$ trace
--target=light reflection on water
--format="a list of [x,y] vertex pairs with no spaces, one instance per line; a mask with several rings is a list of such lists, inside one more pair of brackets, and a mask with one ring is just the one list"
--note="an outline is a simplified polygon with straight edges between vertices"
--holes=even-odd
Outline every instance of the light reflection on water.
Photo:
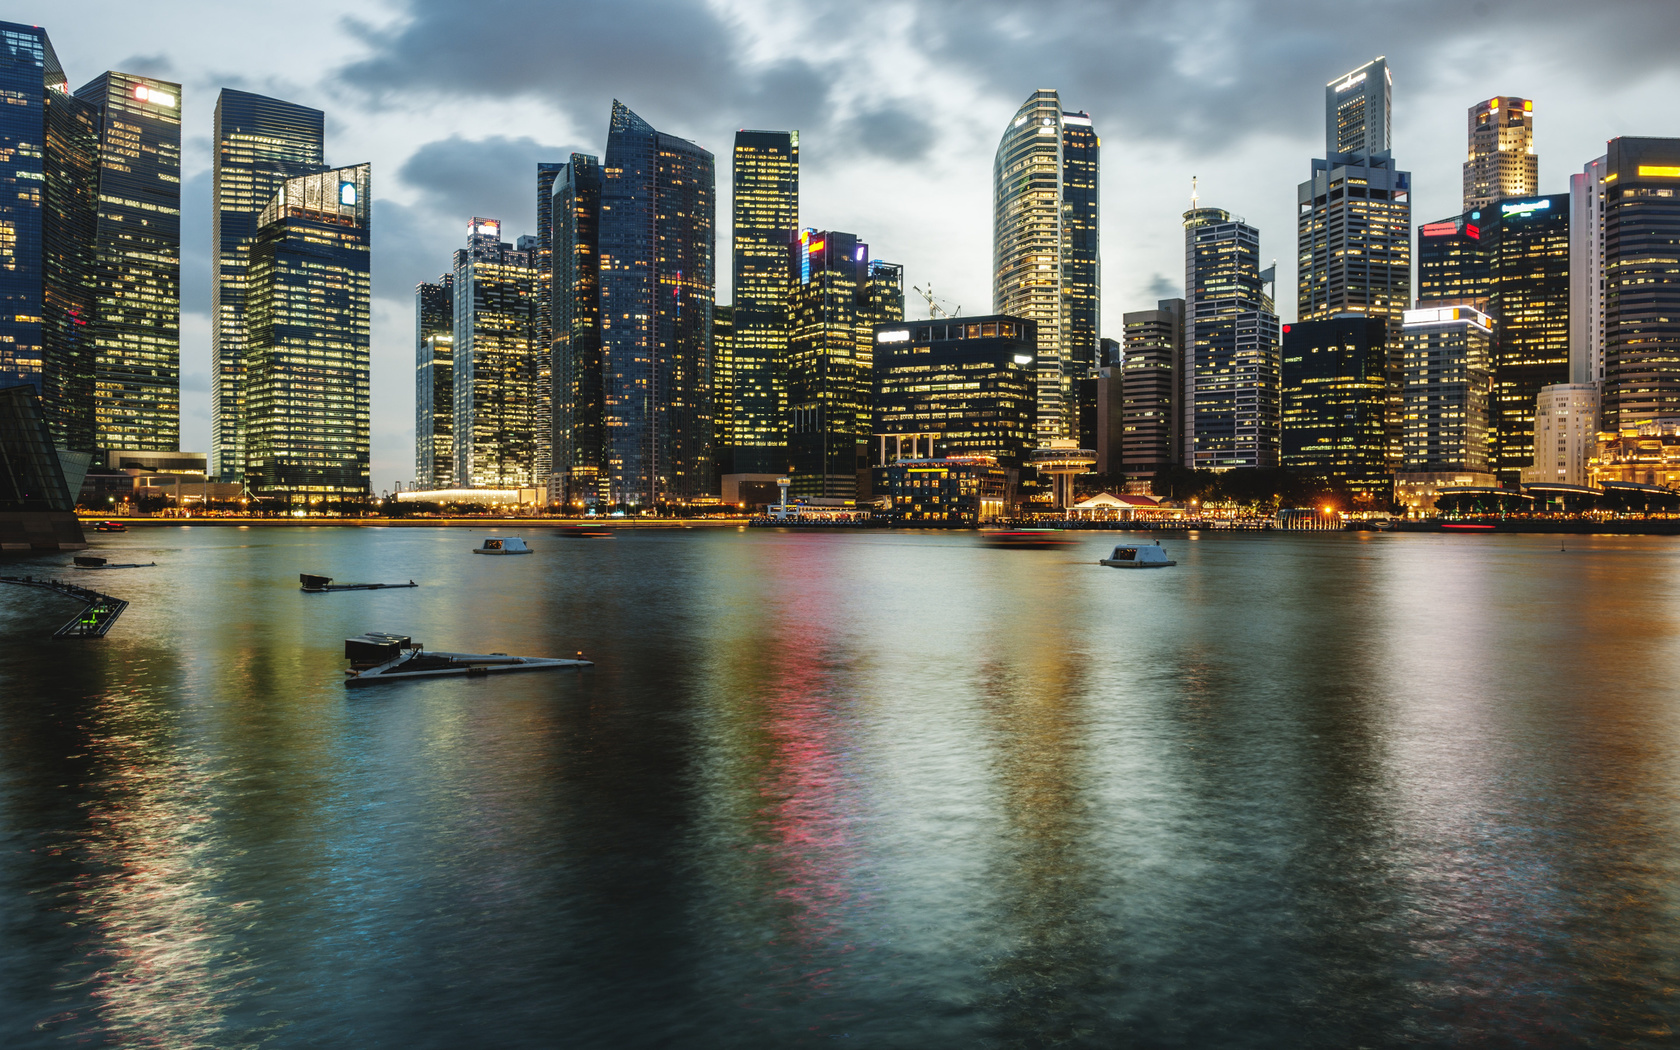
[[[867,1045],[1669,1045],[1680,969],[1676,827],[1680,710],[1680,547],[1661,539],[1478,537],[1295,535],[1173,537],[1177,569],[1127,574],[1094,566],[1110,537],[1092,535],[1076,551],[985,551],[964,534],[656,532],[583,542],[530,531],[531,558],[473,558],[465,530],[169,529],[110,539],[159,568],[100,574],[99,585],[135,603],[107,640],[72,644],[45,640],[72,609],[39,591],[0,592],[0,1045],[218,1046],[810,1045],[846,1037]],[[592,657],[593,672],[342,689],[341,639],[371,629],[408,632],[436,647]],[[351,580],[421,580],[419,590],[301,595],[299,570]]]

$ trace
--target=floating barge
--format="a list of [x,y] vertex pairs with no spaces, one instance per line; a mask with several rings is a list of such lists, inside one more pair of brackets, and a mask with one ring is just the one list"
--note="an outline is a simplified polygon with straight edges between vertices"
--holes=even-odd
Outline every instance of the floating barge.
[[300,573],[299,578],[302,591],[306,593],[322,593],[334,591],[365,590],[400,588],[413,588],[419,586],[413,579],[405,583],[363,583],[335,584],[331,577],[313,574]]
[[480,677],[498,673],[541,670],[580,669],[594,665],[589,660],[512,656],[503,653],[475,654],[436,651],[428,652],[410,637],[378,633],[367,633],[345,641],[345,655],[352,665],[346,672],[345,685],[349,687],[392,681],[453,676]]
[[73,558],[73,567],[79,569],[120,569],[146,567],[155,567],[156,563],[109,563],[105,558],[94,556],[82,555]]
[[32,576],[14,577],[0,577],[0,582],[49,590],[85,602],[85,607],[77,616],[54,632],[53,638],[98,638],[105,636],[128,605],[126,601],[66,582],[52,579],[38,579]]

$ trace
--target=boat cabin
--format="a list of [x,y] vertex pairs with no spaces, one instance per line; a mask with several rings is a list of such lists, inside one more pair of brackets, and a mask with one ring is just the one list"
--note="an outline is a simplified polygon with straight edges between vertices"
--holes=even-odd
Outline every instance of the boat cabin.
[[1174,566],[1175,562],[1168,559],[1163,548],[1156,544],[1147,546],[1115,546],[1109,558],[1101,560],[1100,564],[1112,567],[1134,568]]
[[506,537],[504,538],[487,538],[483,540],[481,546],[474,549],[474,553],[494,555],[504,555],[527,554],[533,552],[521,537]]

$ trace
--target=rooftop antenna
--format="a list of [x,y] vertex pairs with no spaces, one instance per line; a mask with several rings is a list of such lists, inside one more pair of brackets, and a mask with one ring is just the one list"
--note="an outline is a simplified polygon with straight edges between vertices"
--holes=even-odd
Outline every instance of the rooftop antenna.
[[1192,175],[1192,191],[1190,201],[1190,210],[1194,211],[1197,207],[1199,198],[1198,193],[1198,176]]

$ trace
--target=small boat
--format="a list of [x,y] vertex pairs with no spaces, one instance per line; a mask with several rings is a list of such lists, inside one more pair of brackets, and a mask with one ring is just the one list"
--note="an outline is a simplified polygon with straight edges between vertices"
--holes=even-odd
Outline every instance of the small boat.
[[107,520],[96,523],[94,526],[95,531],[104,532],[127,532],[126,524],[120,521]]
[[1116,546],[1109,557],[1098,562],[1104,566],[1135,569],[1140,568],[1165,567],[1175,566],[1177,562],[1168,559],[1164,550],[1158,542],[1151,546]]
[[521,537],[507,537],[505,538],[487,538],[483,540],[481,546],[474,549],[473,553],[491,555],[507,555],[528,554],[533,552]]
[[510,656],[504,653],[476,654],[445,652],[428,652],[410,637],[371,632],[345,641],[345,655],[352,665],[346,672],[345,686],[361,686],[378,682],[454,676],[477,677],[506,672],[564,669],[580,669],[593,666],[591,661],[579,659]]
[[601,538],[610,538],[613,534],[612,530],[604,527],[596,526],[580,526],[564,526],[556,529],[556,533],[560,536],[570,538],[584,538],[588,539]]
[[306,593],[320,593],[349,590],[366,590],[396,588],[413,588],[419,586],[412,580],[405,583],[366,583],[334,584],[331,577],[314,574],[299,573],[299,577],[302,591]]
[[1070,545],[1074,541],[1057,530],[1047,529],[987,529],[980,532],[981,543],[989,547],[1007,549],[1053,549]]
[[80,569],[118,569],[144,567],[154,567],[157,563],[126,563],[110,564],[105,558],[94,556],[80,555],[73,558],[73,567]]

